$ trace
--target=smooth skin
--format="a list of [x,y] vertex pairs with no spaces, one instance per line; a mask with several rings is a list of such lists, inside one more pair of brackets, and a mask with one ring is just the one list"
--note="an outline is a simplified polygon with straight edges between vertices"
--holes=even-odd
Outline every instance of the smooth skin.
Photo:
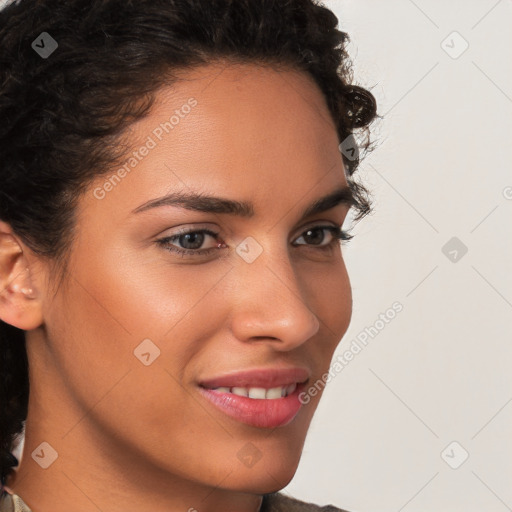
[[[198,104],[100,200],[92,192],[118,169],[92,183],[78,204],[74,241],[69,256],[69,270],[61,287],[55,290],[47,263],[36,256],[4,222],[0,222],[0,319],[26,331],[31,387],[23,457],[17,476],[6,484],[37,512],[140,511],[258,512],[262,494],[284,488],[295,474],[310,422],[321,394],[315,395],[289,424],[276,428],[256,428],[226,416],[199,393],[199,380],[251,368],[308,367],[312,384],[327,371],[335,349],[348,328],[352,312],[351,288],[339,241],[325,230],[305,238],[306,229],[321,225],[342,226],[350,206],[342,204],[303,220],[300,213],[316,200],[347,184],[336,131],[321,91],[306,73],[255,65],[218,62],[185,72],[185,80],[159,90],[151,115],[132,125],[133,150],[138,149],[161,123],[193,97]],[[254,203],[254,217],[190,211],[173,205],[131,213],[144,203],[176,191],[195,192]],[[208,255],[182,255],[171,252],[156,241],[184,229],[213,229],[219,237],[205,235],[202,245],[181,239],[167,244],[179,249],[212,249]],[[161,354],[147,367],[133,353],[144,339],[151,339]],[[263,250],[251,264],[242,259],[235,247],[251,236]],[[45,441],[59,454],[47,469],[41,468],[32,454]],[[250,468],[236,454],[251,442],[262,458]]]

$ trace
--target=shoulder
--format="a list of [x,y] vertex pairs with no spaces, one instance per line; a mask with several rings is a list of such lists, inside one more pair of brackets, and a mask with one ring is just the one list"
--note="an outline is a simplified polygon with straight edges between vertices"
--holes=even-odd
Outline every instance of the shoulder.
[[4,490],[0,495],[0,512],[32,512],[31,510],[23,501],[18,495],[9,493]]
[[321,506],[307,502],[302,501],[285,495],[279,492],[264,495],[262,505],[260,512],[349,512],[345,510],[337,508],[332,505]]

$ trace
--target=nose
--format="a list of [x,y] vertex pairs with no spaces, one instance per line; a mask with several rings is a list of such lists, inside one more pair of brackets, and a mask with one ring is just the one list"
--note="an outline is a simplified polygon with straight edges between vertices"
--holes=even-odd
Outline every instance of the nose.
[[320,325],[319,319],[308,305],[307,291],[302,288],[300,279],[288,257],[278,256],[273,257],[266,250],[253,263],[238,262],[230,277],[236,281],[232,289],[233,293],[231,313],[231,326],[234,336],[241,341],[270,343],[275,350],[288,351],[300,346],[318,332]]

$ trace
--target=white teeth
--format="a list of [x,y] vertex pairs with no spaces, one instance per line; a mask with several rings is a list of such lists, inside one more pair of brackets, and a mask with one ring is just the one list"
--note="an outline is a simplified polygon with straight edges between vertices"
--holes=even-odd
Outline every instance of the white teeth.
[[269,399],[273,399],[280,398],[284,396],[285,388],[281,387],[275,387],[277,388],[273,388],[266,390],[266,398]]
[[249,388],[249,390],[248,394],[249,398],[258,399],[265,399],[266,397],[266,390],[263,388]]
[[268,389],[256,387],[251,387],[247,388],[241,387],[232,387],[234,388],[225,387],[213,388],[217,391],[224,393],[231,393],[239,396],[248,397],[254,399],[278,399],[289,395],[296,390],[297,384],[295,383],[288,386],[282,386]]
[[240,387],[234,387],[232,388],[231,389],[231,393],[241,396],[243,396],[247,397],[248,395],[248,391],[250,391],[246,388]]
[[297,387],[297,384],[295,383],[290,385],[286,388],[286,395],[289,395],[295,391]]

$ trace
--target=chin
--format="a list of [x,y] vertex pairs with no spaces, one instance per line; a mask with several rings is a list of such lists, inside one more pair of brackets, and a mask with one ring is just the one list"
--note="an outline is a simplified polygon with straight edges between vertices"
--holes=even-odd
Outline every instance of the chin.
[[256,494],[261,495],[276,492],[287,486],[290,482],[295,474],[295,470],[291,472],[288,472],[282,475],[267,474],[254,475],[250,478],[244,478],[243,480],[237,477],[231,486],[231,490],[252,494]]
[[267,458],[263,458],[256,463],[253,467],[245,469],[239,469],[231,475],[230,482],[230,487],[234,490],[255,494],[266,494],[278,491],[287,486],[294,476],[297,470],[300,456],[280,454],[277,452]]

